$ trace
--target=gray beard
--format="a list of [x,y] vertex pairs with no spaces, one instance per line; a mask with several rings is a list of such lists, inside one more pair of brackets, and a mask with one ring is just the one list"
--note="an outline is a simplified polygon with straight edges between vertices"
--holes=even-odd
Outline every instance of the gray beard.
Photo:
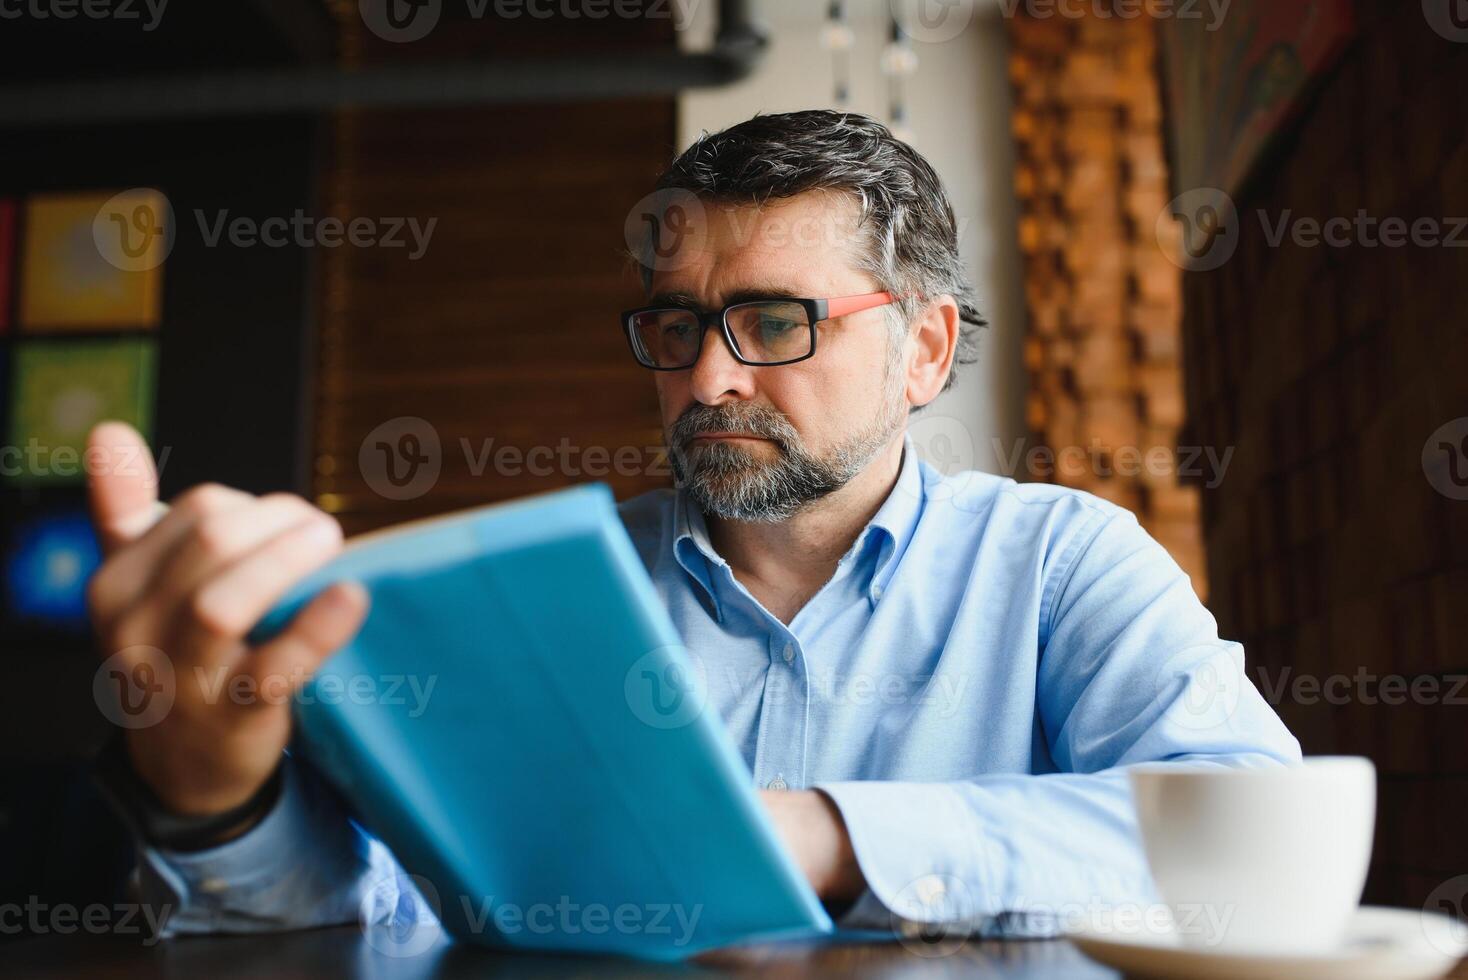
[[[705,515],[748,523],[783,523],[808,504],[844,487],[871,462],[902,424],[902,413],[890,403],[867,431],[858,434],[822,457],[808,451],[790,421],[774,409],[749,403],[736,403],[720,407],[696,405],[677,420],[668,434],[670,459],[678,485],[686,490]],[[778,457],[769,461],[740,445],[721,441],[705,444],[689,452],[693,434],[705,430],[742,432],[768,438]]]

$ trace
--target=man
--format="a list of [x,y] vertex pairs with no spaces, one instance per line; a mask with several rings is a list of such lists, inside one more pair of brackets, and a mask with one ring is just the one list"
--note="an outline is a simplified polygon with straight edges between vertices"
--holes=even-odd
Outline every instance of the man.
[[[953,212],[931,167],[877,122],[857,115],[817,111],[758,117],[700,140],[669,167],[654,197],[645,259],[648,306],[623,317],[631,351],[653,373],[680,490],[652,492],[621,505],[625,523],[784,839],[820,896],[850,925],[953,922],[1046,930],[1069,909],[1142,903],[1153,898],[1122,766],[1158,760],[1248,767],[1298,762],[1299,746],[1243,676],[1238,646],[1222,642],[1182,571],[1124,510],[1079,492],[971,473],[947,479],[920,463],[904,435],[909,414],[945,390],[982,324],[961,266]],[[159,724],[130,732],[110,770],[143,841],[143,880],[150,895],[173,906],[172,931],[300,927],[354,919],[365,905],[384,917],[425,915],[384,847],[361,832],[312,772],[286,755],[290,711],[278,696],[253,704],[209,703],[186,682],[195,666],[250,674],[266,692],[297,681],[355,633],[368,604],[360,587],[335,585],[310,604],[283,636],[253,651],[243,637],[293,582],[334,555],[341,537],[335,522],[298,499],[202,486],[182,496],[163,517],[148,479],[101,476],[92,482],[95,517],[110,554],[91,586],[92,615],[108,650],[167,650],[181,683],[174,708]],[[122,452],[138,438],[115,424],[93,434],[99,451]]]

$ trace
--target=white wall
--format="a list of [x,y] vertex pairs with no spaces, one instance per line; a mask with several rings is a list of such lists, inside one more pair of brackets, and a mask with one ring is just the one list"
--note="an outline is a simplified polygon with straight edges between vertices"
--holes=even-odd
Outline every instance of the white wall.
[[[921,65],[908,83],[908,126],[914,147],[930,161],[944,182],[959,221],[960,245],[977,290],[980,308],[992,325],[981,335],[979,362],[962,367],[953,388],[916,418],[914,437],[947,440],[926,448],[925,457],[949,445],[958,454],[945,469],[975,468],[999,472],[999,459],[1024,435],[1025,374],[1022,361],[1024,301],[1016,228],[1006,26],[998,15],[975,15],[957,37],[940,42],[913,41]],[[820,44],[826,4],[815,0],[766,0],[758,6],[761,21],[770,28],[771,45],[755,76],[725,89],[686,91],[679,99],[679,149],[687,146],[703,130],[719,130],[756,114],[834,106],[831,56]],[[887,84],[878,66],[887,37],[884,0],[850,3],[855,43],[850,55],[850,109],[888,120]],[[683,0],[692,17],[681,41],[688,48],[705,48],[711,40],[717,0]]]

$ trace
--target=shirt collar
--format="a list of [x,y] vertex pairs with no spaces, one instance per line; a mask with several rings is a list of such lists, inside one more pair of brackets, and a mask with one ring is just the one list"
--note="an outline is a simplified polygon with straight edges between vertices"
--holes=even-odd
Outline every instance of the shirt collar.
[[712,568],[727,565],[711,545],[704,516],[685,490],[680,488],[675,492],[673,523],[675,537],[673,547],[675,558],[683,568],[703,589],[712,605],[716,621],[723,623],[722,605],[712,581]]
[[901,467],[896,485],[853,547],[862,547],[867,539],[879,534],[880,539],[868,594],[874,604],[880,598],[895,573],[898,563],[914,533],[923,509],[925,489],[919,457],[910,437],[905,437]]
[[[912,538],[923,508],[925,488],[918,456],[911,437],[905,437],[901,464],[896,484],[878,511],[841,560],[843,567],[874,551],[875,558],[867,591],[873,605],[881,598],[896,570],[898,561]],[[713,569],[728,566],[712,546],[704,516],[685,490],[678,489],[674,503],[674,554],[680,565],[704,590],[713,606],[716,619],[723,622],[722,602],[713,582]]]

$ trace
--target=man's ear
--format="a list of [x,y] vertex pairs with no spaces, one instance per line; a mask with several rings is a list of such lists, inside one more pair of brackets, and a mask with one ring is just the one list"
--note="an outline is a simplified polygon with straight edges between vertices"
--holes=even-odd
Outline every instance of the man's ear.
[[960,314],[958,305],[953,296],[946,294],[930,299],[910,328],[909,337],[913,352],[907,368],[907,397],[913,408],[921,407],[932,401],[942,391],[951,371],[959,338]]

